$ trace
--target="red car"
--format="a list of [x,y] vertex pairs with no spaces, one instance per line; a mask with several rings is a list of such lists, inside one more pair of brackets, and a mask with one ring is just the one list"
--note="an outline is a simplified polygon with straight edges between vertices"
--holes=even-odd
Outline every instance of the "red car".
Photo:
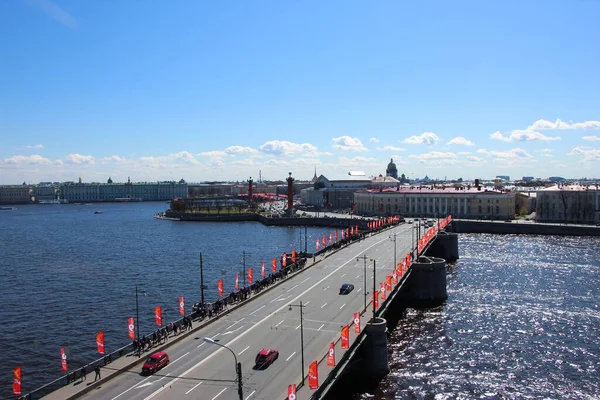
[[142,374],[151,374],[166,366],[169,362],[169,355],[165,352],[156,352],[149,357],[144,364],[142,370]]
[[278,350],[272,349],[262,349],[257,355],[255,359],[255,364],[258,366],[265,366],[269,365],[273,362],[278,358],[279,354]]

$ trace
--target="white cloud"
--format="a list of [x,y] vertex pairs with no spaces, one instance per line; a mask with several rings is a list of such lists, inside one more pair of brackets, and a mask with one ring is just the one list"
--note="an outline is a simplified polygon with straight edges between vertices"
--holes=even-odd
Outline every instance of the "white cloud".
[[381,151],[406,151],[404,150],[406,149],[397,147],[387,145],[383,147],[377,147],[376,150]]
[[25,146],[25,148],[30,149],[39,149],[44,148],[44,145],[42,144],[37,144],[35,145],[29,145]]
[[216,151],[211,151],[201,152],[197,154],[199,156],[215,158],[223,158],[227,156],[229,154],[224,151],[218,150],[214,150]]
[[478,166],[482,165],[486,163],[486,160],[482,158],[474,156],[470,156],[466,157],[468,167],[469,166]]
[[408,156],[411,158],[415,158],[428,160],[431,159],[456,159],[457,157],[456,153],[450,152],[442,152],[432,151],[432,152],[416,155],[412,154]]
[[277,156],[291,155],[300,153],[313,154],[317,154],[317,149],[314,145],[306,143],[300,144],[295,143],[287,141],[274,140],[266,142],[259,147],[262,152],[266,154]]
[[346,136],[340,136],[342,137],[333,138],[332,141],[333,147],[340,150],[351,151],[367,151],[368,149],[364,146],[359,138]]
[[435,133],[431,132],[425,132],[419,136],[412,136],[405,139],[401,142],[409,144],[428,145],[436,144],[440,139],[439,138]]
[[236,146],[231,146],[225,149],[225,153],[230,154],[228,155],[245,154],[253,154],[258,153],[258,151],[250,147],[241,146],[235,145]]
[[173,157],[176,159],[187,162],[193,164],[199,164],[199,161],[195,159],[193,155],[190,152],[186,151],[183,151],[173,154]]
[[499,151],[489,151],[485,149],[481,149],[477,150],[477,153],[483,154],[491,156],[496,160],[519,160],[532,159],[533,157],[524,150],[520,148],[516,148],[503,152]]
[[528,130],[513,130],[510,135],[504,136],[501,132],[497,131],[491,134],[489,138],[499,140],[509,143],[511,142],[534,141],[549,141],[560,140],[560,137],[552,137],[546,136],[536,131],[531,130],[527,129]]
[[337,165],[342,166],[349,166],[353,167],[357,170],[362,170],[365,166],[374,165],[381,165],[380,161],[374,158],[357,156],[352,158],[340,157],[338,161]]
[[37,8],[53,19],[70,28],[73,29],[77,28],[78,24],[76,20],[67,12],[48,0],[26,0],[30,5]]
[[4,164],[11,165],[17,165],[15,166],[24,165],[45,165],[52,164],[52,161],[40,155],[34,154],[35,155],[26,156],[18,155],[8,158],[4,158]]
[[245,159],[243,160],[236,160],[229,163],[232,165],[251,166],[252,166],[256,165],[254,161],[251,159]]
[[600,137],[595,135],[591,136],[583,136],[582,139],[586,141],[600,141]]
[[369,138],[369,140],[370,142],[379,143],[379,139],[375,138],[376,137],[373,137]]
[[581,162],[586,163],[592,161],[600,161],[600,149],[596,149],[584,146],[579,146],[572,149],[572,151],[567,155],[579,156],[583,156]]
[[75,153],[73,154],[69,154],[67,157],[67,162],[70,164],[87,164],[91,165],[95,164],[95,161],[93,156],[86,156]]
[[454,144],[458,145],[471,146],[476,146],[472,142],[463,137],[456,137],[452,139],[447,143],[450,145]]
[[122,163],[126,161],[127,160],[123,157],[117,155],[114,155],[109,157],[104,157],[100,160],[105,163],[112,162]]
[[463,152],[458,152],[459,155],[469,155],[473,153],[469,151],[461,151]]
[[546,129],[555,130],[582,129],[591,130],[596,129],[600,129],[600,121],[596,121],[594,120],[577,123],[568,123],[558,119],[554,122],[547,120],[540,119],[534,122],[528,129],[534,130],[537,129],[541,130]]

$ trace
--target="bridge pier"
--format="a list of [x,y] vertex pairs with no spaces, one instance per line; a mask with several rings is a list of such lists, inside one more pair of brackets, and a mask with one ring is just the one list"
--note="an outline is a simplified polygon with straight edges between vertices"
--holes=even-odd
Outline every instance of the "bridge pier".
[[444,231],[440,231],[427,250],[426,255],[429,256],[443,259],[450,263],[457,261],[459,259],[458,246],[458,236],[456,233]]
[[407,283],[407,295],[410,305],[417,308],[423,308],[434,307],[443,303],[448,298],[446,286],[446,262],[444,259],[435,257],[421,256],[417,261],[412,264],[412,271]]
[[362,350],[369,377],[377,381],[381,379],[390,372],[388,361],[387,325],[386,318],[376,317],[374,321],[370,320],[366,327],[366,340],[363,346]]

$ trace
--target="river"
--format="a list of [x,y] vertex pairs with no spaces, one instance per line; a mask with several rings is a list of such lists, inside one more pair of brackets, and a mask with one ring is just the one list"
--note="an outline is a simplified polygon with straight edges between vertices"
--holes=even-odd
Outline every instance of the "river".
[[[12,368],[22,365],[24,394],[60,376],[60,348],[66,348],[71,371],[97,358],[94,334],[104,330],[108,353],[127,343],[127,318],[135,315],[135,290],[138,286],[141,332],[149,332],[156,327],[153,316],[154,306],[163,305],[163,321],[178,318],[178,298],[185,296],[187,312],[200,296],[199,254],[203,252],[207,299],[217,299],[216,281],[223,278],[226,293],[233,289],[235,274],[242,271],[242,254],[246,251],[246,267],[258,268],[283,252],[300,248],[304,228],[266,227],[258,223],[205,223],[160,221],[151,217],[168,206],[163,202],[80,205],[20,205],[16,211],[0,211],[0,279],[4,283],[0,319],[0,345],[4,359],[0,366],[0,398],[12,398]],[[600,285],[600,238],[590,238],[463,234],[459,236],[460,260],[448,270],[448,302],[432,310],[409,310],[390,336],[390,371],[375,393],[373,399],[536,398],[598,398],[600,394],[600,350],[597,339],[600,335],[599,289]],[[308,228],[308,247],[311,251],[316,239],[332,229]]]

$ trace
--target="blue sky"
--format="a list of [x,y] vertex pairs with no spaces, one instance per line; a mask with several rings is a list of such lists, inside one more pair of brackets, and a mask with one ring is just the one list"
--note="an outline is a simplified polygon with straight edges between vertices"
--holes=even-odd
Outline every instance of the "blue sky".
[[600,151],[600,23],[600,0],[549,1],[360,1],[144,1],[14,0],[0,3],[0,184],[74,180],[81,176],[84,182],[115,180],[152,181],[184,178],[189,181],[257,179],[259,169],[264,179],[284,179],[290,171],[297,179],[311,179],[315,166],[318,173],[335,175],[361,169],[370,175],[383,174],[391,157],[401,173],[415,177],[487,179],[498,175],[548,177],[599,177]]

